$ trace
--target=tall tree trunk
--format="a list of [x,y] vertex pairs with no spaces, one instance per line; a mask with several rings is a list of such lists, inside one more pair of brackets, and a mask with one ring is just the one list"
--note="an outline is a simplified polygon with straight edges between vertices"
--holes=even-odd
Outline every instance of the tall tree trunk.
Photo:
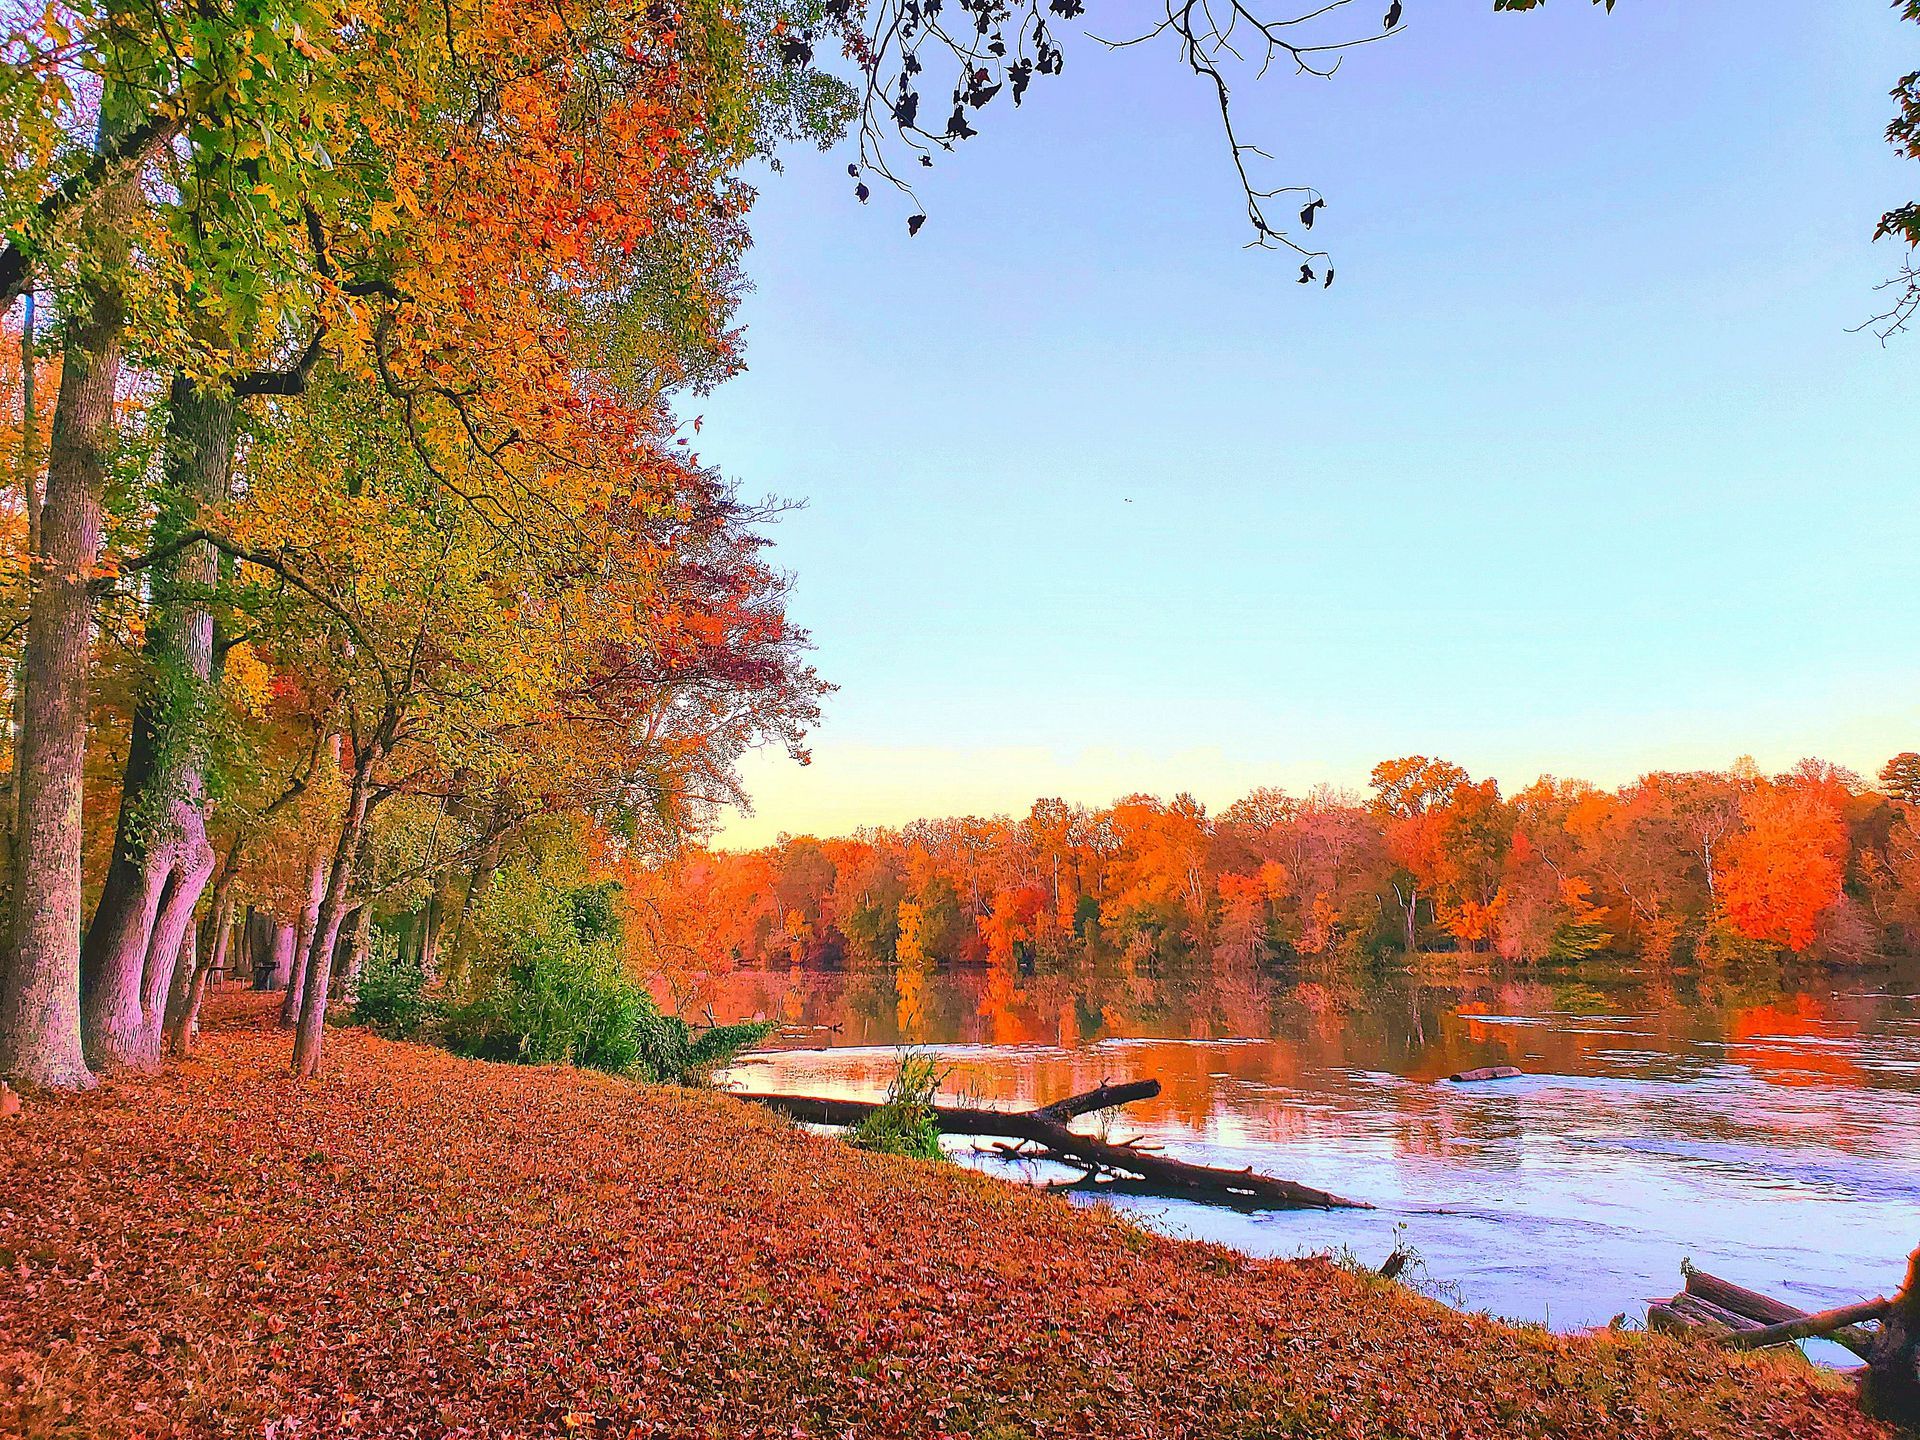
[[172,968],[170,986],[164,999],[163,1022],[161,1036],[164,1048],[168,1036],[185,1011],[194,982],[202,967],[202,954],[199,942],[200,926],[189,924],[185,930],[175,964]]
[[272,919],[268,990],[283,990],[289,985],[296,960],[295,926]]
[[[327,880],[328,859],[325,850],[317,847],[311,855],[308,872],[307,898],[303,905],[296,934],[294,957],[278,1022],[281,1029],[294,1030],[299,1017],[306,974],[305,960],[319,924],[319,911]],[[336,732],[327,737],[323,747],[330,755],[333,766],[338,768],[342,751],[342,736]],[[277,809],[279,804],[297,792],[290,789],[269,810]]]
[[[125,770],[113,855],[82,953],[83,1033],[88,1059],[98,1068],[153,1068],[159,1065],[165,1001],[190,918],[216,862],[204,822],[204,712],[213,659],[212,591],[218,576],[216,552],[199,543],[154,566],[145,651],[148,676],[137,701]],[[203,389],[177,374],[170,389],[164,465],[163,512],[154,530],[161,544],[198,524],[204,509],[225,499],[231,470],[236,402],[228,388]]]
[[[16,469],[27,522],[27,553],[30,558],[40,553],[41,481],[37,388],[36,297],[30,288],[23,295],[20,341],[21,387],[21,437],[16,456]],[[11,802],[7,818],[9,875],[18,849],[23,795],[19,758],[25,727],[24,703],[26,680],[25,657],[23,652],[15,675],[11,715],[14,767]],[[0,958],[0,972],[4,972],[5,960]]]
[[319,924],[319,913],[328,877],[327,860],[324,852],[316,852],[309,865],[307,900],[303,905],[296,931],[294,954],[295,958],[279,1017],[280,1028],[290,1030],[296,1026],[300,1012],[306,972],[304,960],[310,949]]
[[451,984],[464,975],[466,958],[472,941],[471,923],[475,913],[484,902],[502,859],[503,837],[495,835],[488,843],[477,862],[466,887],[452,930],[447,979]]
[[350,982],[357,983],[364,969],[370,950],[373,913],[371,900],[362,903],[354,913],[346,976]]
[[[138,176],[130,174],[101,194],[97,222],[89,226],[93,278],[77,288],[66,328],[41,515],[41,549],[33,558],[26,650],[25,731],[17,757],[21,803],[10,961],[0,983],[0,1075],[53,1088],[84,1088],[94,1083],[81,1046],[80,959],[84,769],[92,608],[89,587],[98,558],[103,487],[117,445],[116,404],[125,320],[124,299],[115,278],[127,263],[127,234],[139,199]],[[103,100],[99,145],[112,144],[123,99],[110,84]]]
[[319,915],[319,924],[309,951],[300,1018],[295,1040],[292,1068],[297,1076],[312,1077],[319,1072],[334,949],[346,908],[346,893],[353,875],[362,861],[371,799],[373,770],[381,747],[368,744],[356,758],[346,819],[336,846]]
[[445,911],[444,892],[440,878],[436,876],[423,911],[423,926],[421,946],[421,969],[430,979],[436,976],[436,968],[441,947]]
[[225,968],[231,951],[231,933],[234,927],[233,891],[237,882],[239,859],[248,834],[243,827],[231,840],[212,881],[203,933],[198,940],[196,962],[186,980],[183,1000],[177,1009],[170,1003],[166,1021],[166,1048],[168,1054],[179,1058],[189,1053],[198,1015],[210,977]]
[[247,908],[244,927],[245,946],[247,951],[251,987],[259,992],[272,989],[274,932],[272,920],[265,912],[250,904]]

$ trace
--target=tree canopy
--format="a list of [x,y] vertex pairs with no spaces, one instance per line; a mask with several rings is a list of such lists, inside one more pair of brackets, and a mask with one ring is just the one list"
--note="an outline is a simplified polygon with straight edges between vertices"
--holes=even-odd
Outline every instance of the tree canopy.
[[[560,846],[610,865],[671,856],[744,796],[737,761],[767,744],[801,759],[825,694],[764,545],[782,508],[702,463],[685,402],[738,372],[751,161],[851,135],[854,199],[897,193],[920,231],[919,175],[1087,48],[1157,46],[1213,97],[1254,245],[1289,250],[1301,283],[1332,284],[1333,258],[1312,239],[1326,200],[1303,176],[1279,174],[1233,110],[1233,86],[1273,69],[1320,76],[1408,28],[1406,9],[1169,2],[1136,32],[1093,38],[1082,0],[623,0],[245,0],[225,6],[59,0],[9,9],[0,81],[0,301],[10,304],[5,434],[11,486],[0,533],[11,725],[5,966],[0,969],[0,1071],[38,1084],[85,1086],[96,1067],[151,1067],[188,1041],[203,978],[244,945],[285,985],[298,1070],[317,1068],[335,963],[357,971],[378,927],[420,923],[427,954],[446,936],[454,964],[494,881]],[[1460,775],[1388,776],[1378,811],[1408,939],[1433,895],[1485,891],[1507,811]],[[1273,877],[1256,867],[1219,894],[1178,835],[1197,818],[1140,802],[1113,811],[1119,851],[1162,855],[1125,882],[1141,913],[1220,904],[1244,930]],[[869,918],[913,954],[936,952],[960,923],[952,878]],[[1826,822],[1788,802],[1743,819],[1750,847],[1811,844]],[[1802,872],[1724,898],[1725,915],[1774,914]],[[1023,901],[993,918],[987,944],[1005,954],[1040,912]],[[1890,139],[1916,154],[1916,80],[1906,78]],[[1882,220],[1882,234],[1920,241],[1908,206]],[[1884,329],[1898,330],[1915,304],[1911,269]],[[1798,949],[1804,924],[1751,923]]]

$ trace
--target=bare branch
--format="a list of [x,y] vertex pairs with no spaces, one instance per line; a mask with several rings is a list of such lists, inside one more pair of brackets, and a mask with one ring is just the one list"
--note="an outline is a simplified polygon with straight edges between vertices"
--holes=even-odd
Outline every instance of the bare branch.
[[[896,169],[892,147],[903,144],[922,167],[977,133],[973,120],[1005,90],[1017,107],[1035,76],[1060,74],[1065,58],[1050,23],[1083,15],[1084,0],[951,0],[964,22],[948,28],[944,0],[878,0],[859,29],[850,5],[828,5],[827,31],[839,24],[848,52],[862,67],[857,160],[848,167],[862,202],[870,197],[864,177],[879,177],[919,206],[912,183]],[[1250,67],[1258,79],[1280,60],[1300,75],[1330,79],[1348,51],[1399,34],[1401,5],[1391,2],[1381,29],[1371,34],[1342,33],[1321,23],[1346,11],[1354,0],[1323,0],[1296,14],[1263,15],[1256,0],[1163,0],[1166,13],[1136,35],[1115,39],[1092,38],[1112,51],[1170,41],[1185,69],[1206,84],[1216,103],[1230,159],[1242,190],[1254,247],[1291,250],[1302,259],[1301,283],[1333,280],[1326,252],[1295,238],[1296,231],[1310,230],[1326,201],[1314,188],[1299,184],[1267,184],[1252,167],[1272,157],[1241,135],[1233,110],[1229,68]],[[930,64],[953,76],[950,116],[942,123],[922,117],[923,101],[935,115],[947,108],[924,93]],[[797,64],[811,60],[815,31],[783,39],[783,52]],[[1287,195],[1303,200],[1297,228],[1280,223],[1269,203]],[[909,233],[917,233],[926,216],[919,212],[908,219]]]

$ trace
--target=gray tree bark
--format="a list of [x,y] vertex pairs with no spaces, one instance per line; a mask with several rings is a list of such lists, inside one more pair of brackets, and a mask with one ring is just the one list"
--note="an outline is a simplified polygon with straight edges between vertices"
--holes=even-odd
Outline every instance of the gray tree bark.
[[[16,457],[17,480],[22,493],[27,524],[27,556],[37,556],[41,550],[40,527],[42,494],[37,386],[36,298],[30,289],[24,293],[20,340],[21,386],[21,438]],[[15,678],[12,714],[15,772],[12,778],[11,804],[6,818],[9,876],[18,847],[21,824],[23,791],[18,763],[25,726],[24,698],[26,682],[25,657],[23,653]],[[0,958],[0,971],[4,971],[4,960]]]
[[322,852],[314,854],[309,866],[307,894],[295,932],[294,959],[279,1017],[279,1028],[290,1030],[296,1026],[300,1012],[306,972],[304,962],[319,924],[319,914],[328,876],[326,855]]
[[318,919],[318,927],[306,959],[307,968],[292,1065],[293,1073],[306,1079],[319,1073],[334,950],[347,907],[347,889],[363,858],[367,823],[371,808],[374,766],[381,749],[370,745],[357,755],[349,795],[349,806],[333,856]]
[[[33,560],[27,634],[24,735],[17,755],[21,802],[10,957],[0,984],[0,1075],[49,1088],[82,1089],[94,1083],[81,1045],[80,958],[82,820],[92,608],[89,588],[100,547],[103,486],[118,442],[116,404],[125,322],[124,299],[115,278],[128,259],[126,235],[139,200],[138,177],[130,173],[101,193],[96,221],[89,228],[93,278],[78,286],[67,323],[41,512],[41,548]],[[111,86],[103,99],[99,145],[112,144],[121,98]]]
[[296,935],[294,926],[271,918],[270,958],[268,964],[268,990],[284,990],[291,982],[292,971],[296,961]]
[[[204,713],[213,661],[212,591],[218,576],[218,556],[211,546],[197,543],[154,565],[145,652],[148,676],[136,703],[113,854],[82,953],[83,1035],[88,1059],[97,1068],[153,1069],[160,1064],[165,1006],[182,943],[216,858],[205,832]],[[202,389],[183,376],[175,376],[170,392],[163,478],[164,509],[154,533],[160,543],[199,524],[203,509],[226,498],[233,454],[236,401],[228,388]]]

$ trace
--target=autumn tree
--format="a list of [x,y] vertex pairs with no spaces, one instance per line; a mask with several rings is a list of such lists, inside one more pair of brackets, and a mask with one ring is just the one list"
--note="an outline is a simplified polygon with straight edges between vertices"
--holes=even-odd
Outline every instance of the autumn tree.
[[1882,787],[1889,796],[1907,805],[1920,805],[1920,755],[1913,752],[1903,752],[1889,760],[1878,774]]
[[1815,939],[1822,916],[1841,898],[1847,852],[1847,828],[1831,794],[1816,785],[1763,783],[1747,791],[1741,802],[1742,829],[1728,844],[1725,876],[1717,901],[1728,925],[1741,937],[1783,945],[1794,952],[1805,951]]
[[[1745,759],[1725,771],[1655,772],[1609,792],[1582,781],[1543,777],[1505,799],[1496,783],[1422,756],[1380,765],[1373,804],[1324,787],[1299,798],[1260,788],[1212,817],[1191,797],[1128,796],[1101,810],[1042,800],[1016,822],[980,816],[863,830],[846,841],[794,836],[752,853],[692,852],[653,868],[654,884],[690,893],[684,931],[664,944],[693,952],[725,935],[725,964],[891,964],[908,1009],[924,1010],[928,977],[942,966],[979,963],[988,967],[990,1019],[1013,1034],[1033,976],[1088,962],[1190,960],[1213,966],[1207,985],[1266,962],[1354,963],[1408,944],[1408,899],[1417,905],[1414,944],[1490,952],[1515,965],[1632,954],[1659,965],[1740,957],[1752,964],[1798,952],[1845,965],[1912,946],[1920,930],[1920,853],[1913,807],[1866,790],[1848,770],[1811,759],[1767,780]],[[1072,876],[1073,929],[1054,931]],[[781,917],[800,917],[807,943],[796,950]]]
[[[149,1064],[156,1054],[157,999],[210,864],[193,716],[210,678],[210,595],[220,542],[202,519],[227,491],[237,404],[256,393],[290,406],[329,354],[404,407],[410,443],[451,481],[435,452],[451,434],[504,470],[514,446],[564,453],[565,408],[621,393],[639,417],[671,390],[728,374],[733,340],[725,326],[748,191],[731,177],[747,154],[786,136],[831,134],[844,110],[833,81],[779,64],[771,45],[772,10],[725,14],[702,8],[558,12],[529,29],[513,7],[478,3],[428,12],[404,4],[240,12],[193,26],[174,13],[56,15],[23,69],[51,108],[99,95],[94,154],[73,164],[57,117],[43,134],[9,111],[42,175],[14,176],[10,213],[20,217],[0,270],[75,276],[65,295],[71,396],[55,408],[55,436],[92,435],[91,458],[57,444],[46,493],[86,531],[46,568],[75,586],[37,585],[35,604],[85,638],[99,496],[115,438],[110,416],[81,402],[114,392],[130,283],[155,299],[136,338],[142,363],[175,369],[164,408],[169,435],[146,552],[121,566],[142,571],[151,677],[136,715],[115,857],[87,943],[87,1043],[103,1064]],[[61,919],[78,895],[71,845],[36,831],[27,793],[33,872],[16,883],[32,994],[66,994],[79,927]],[[27,735],[68,749],[49,766],[28,752],[18,770],[58,801],[82,757],[86,646],[32,668],[32,685],[52,709]],[[39,1078],[79,1084],[65,1021],[37,1010],[23,1028],[61,1033]],[[72,83],[74,73],[103,77],[94,93]],[[585,356],[599,357],[588,388],[580,384]],[[49,804],[48,825],[78,807]],[[468,491],[482,511],[500,499]],[[98,310],[97,335],[78,319]]]
[[1469,776],[1457,765],[1421,756],[1411,756],[1378,763],[1371,773],[1375,812],[1381,816],[1388,850],[1399,870],[1391,885],[1400,917],[1403,948],[1410,955],[1418,949],[1421,905],[1432,901],[1425,892],[1439,866],[1443,811]]
[[[265,171],[308,146],[326,111],[303,7],[266,4],[200,23],[171,8],[50,7],[23,43],[0,110],[15,155],[27,157],[5,187],[8,244],[0,253],[0,293],[8,299],[32,287],[52,294],[63,317],[61,377],[39,502],[18,757],[20,842],[14,878],[11,975],[0,991],[0,1068],[45,1084],[88,1084],[77,1022],[80,867],[78,853],[90,631],[108,480],[120,460],[117,403],[128,346],[155,355],[190,347],[194,322],[172,293],[175,230],[151,203],[144,170],[190,132],[190,146],[253,161],[244,191],[273,193]],[[256,252],[246,264],[270,288],[276,271],[267,253]],[[148,977],[122,973],[109,990],[154,992]],[[213,216],[215,206],[197,207],[193,224],[175,204],[183,233]],[[156,1028],[137,1023],[133,1045],[145,1048]],[[203,625],[181,641],[197,658]],[[206,868],[204,849],[190,846],[192,867]],[[116,1022],[105,1033],[115,1046],[125,1031]],[[216,274],[204,294],[225,296]]]

